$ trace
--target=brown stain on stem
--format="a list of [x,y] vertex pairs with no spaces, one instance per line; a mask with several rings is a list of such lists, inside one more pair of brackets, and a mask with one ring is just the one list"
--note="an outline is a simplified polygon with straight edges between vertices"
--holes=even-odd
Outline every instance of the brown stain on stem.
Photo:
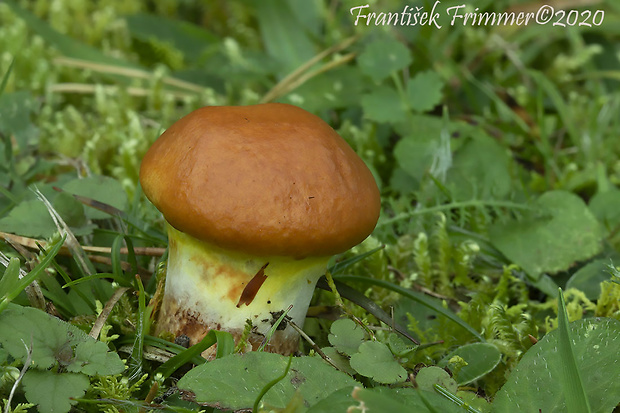
[[249,305],[254,299],[260,288],[265,281],[267,277],[264,273],[265,268],[270,264],[266,263],[263,267],[261,267],[254,277],[251,279],[244,289],[241,294],[238,302],[236,306],[238,308],[243,304]]

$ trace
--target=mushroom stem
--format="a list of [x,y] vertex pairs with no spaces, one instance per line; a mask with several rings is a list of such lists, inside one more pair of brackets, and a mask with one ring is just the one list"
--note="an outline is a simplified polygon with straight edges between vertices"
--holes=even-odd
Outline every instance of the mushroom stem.
[[[185,335],[189,337],[191,345],[197,343],[212,329],[231,332],[237,344],[247,320],[251,320],[253,328],[248,342],[256,349],[284,310],[293,305],[288,314],[297,326],[302,326],[317,281],[325,271],[329,257],[312,257],[301,259],[278,256],[260,256],[224,249],[197,239],[179,231],[168,225],[169,251],[165,291],[155,333],[170,332],[176,336]],[[290,354],[298,349],[299,333],[283,322],[264,349],[271,352]],[[202,355],[209,357],[213,355],[213,350],[208,350]]]

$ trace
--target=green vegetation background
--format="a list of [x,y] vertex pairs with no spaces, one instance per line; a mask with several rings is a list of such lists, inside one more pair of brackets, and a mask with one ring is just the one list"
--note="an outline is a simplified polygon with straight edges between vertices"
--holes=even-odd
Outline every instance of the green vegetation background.
[[[467,11],[536,12],[544,2],[496,1],[442,1],[438,6],[443,27],[354,25],[356,1],[263,0],[259,1],[171,1],[6,0],[0,3],[0,157],[0,231],[51,242],[59,239],[57,228],[41,198],[47,198],[77,238],[74,253],[87,258],[81,263],[61,254],[40,281],[46,301],[56,306],[56,314],[88,332],[101,309],[118,286],[141,290],[133,275],[140,272],[148,299],[155,293],[154,258],[120,254],[120,246],[166,247],[162,219],[139,191],[138,172],[142,155],[165,128],[195,108],[207,105],[245,105],[273,101],[292,103],[321,116],[343,136],[371,168],[382,191],[383,209],[377,228],[369,239],[340,258],[349,264],[334,278],[354,287],[387,312],[381,314],[345,301],[345,312],[371,326],[353,346],[334,337],[361,334],[325,319],[308,319],[306,330],[319,346],[328,348],[369,391],[413,377],[421,363],[451,368],[463,396],[484,412],[534,342],[558,327],[558,287],[563,289],[569,321],[611,319],[598,329],[609,334],[619,329],[612,319],[620,320],[620,286],[613,282],[614,263],[618,263],[620,243],[620,10],[618,2],[567,0],[553,3],[576,12],[554,20],[567,25],[489,26],[450,25],[444,10],[465,3]],[[141,347],[127,337],[148,337],[144,303],[128,294],[118,302],[99,338],[115,351],[130,342],[130,373],[97,372],[75,371],[83,398],[80,409],[104,409],[93,402],[102,398],[130,401],[145,400],[157,365],[144,361]],[[387,313],[424,344],[414,348],[391,336],[379,318]],[[368,12],[401,12],[405,5],[430,11],[434,2],[369,1]],[[611,388],[601,384],[591,411],[608,411],[619,403]],[[13,374],[24,362],[0,346],[0,376]],[[44,256],[3,245],[0,249],[10,257],[22,256],[22,268],[31,269]],[[69,193],[108,204],[113,216],[88,207]],[[356,402],[381,403],[383,394],[348,392]],[[62,288],[66,282],[95,274],[113,274],[69,288]],[[111,247],[112,255],[85,254],[78,246]],[[316,292],[315,305],[338,305],[331,293]],[[19,401],[37,403],[39,399],[26,389]],[[197,406],[178,401],[166,408],[180,410]],[[595,344],[582,337],[575,323],[575,333],[587,350]],[[31,305],[25,292],[13,299],[19,305]],[[605,13],[599,25],[585,11]],[[609,371],[609,382],[617,383],[618,369]],[[54,379],[39,378],[47,392]],[[53,411],[71,408],[64,398]],[[0,388],[9,391],[14,380],[5,379]],[[66,375],[59,356],[53,365]],[[159,395],[171,385],[162,381]],[[415,403],[402,395],[401,403]]]

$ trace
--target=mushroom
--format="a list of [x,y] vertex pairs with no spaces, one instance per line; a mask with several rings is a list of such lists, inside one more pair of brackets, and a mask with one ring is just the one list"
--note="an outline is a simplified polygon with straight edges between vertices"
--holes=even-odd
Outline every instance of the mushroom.
[[[140,169],[140,182],[147,197],[162,213],[168,225],[169,252],[165,288],[155,332],[189,336],[192,345],[198,342],[212,329],[228,331],[239,341],[248,320],[253,324],[248,342],[255,349],[263,341],[276,320],[292,305],[288,315],[297,326],[302,326],[317,280],[325,273],[329,257],[347,250],[364,240],[374,230],[380,211],[380,195],[370,170],[345,141],[323,119],[289,104],[270,103],[249,106],[215,106],[198,109],[176,122],[159,137],[145,155]],[[288,323],[282,323],[267,345],[265,350],[290,355],[298,349],[299,334]]]

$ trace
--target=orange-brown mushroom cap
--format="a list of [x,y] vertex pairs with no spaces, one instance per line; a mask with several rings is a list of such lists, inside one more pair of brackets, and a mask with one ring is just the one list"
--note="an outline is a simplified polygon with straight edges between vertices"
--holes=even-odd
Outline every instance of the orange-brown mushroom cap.
[[290,256],[300,258],[311,256],[327,256],[342,252],[359,243],[371,233],[375,226],[380,212],[380,197],[376,183],[369,169],[345,141],[326,123],[318,117],[295,106],[277,103],[247,106],[217,106],[201,108],[180,119],[164,132],[148,151],[142,161],[140,179],[144,192],[173,227],[198,239],[221,247],[259,255]]

